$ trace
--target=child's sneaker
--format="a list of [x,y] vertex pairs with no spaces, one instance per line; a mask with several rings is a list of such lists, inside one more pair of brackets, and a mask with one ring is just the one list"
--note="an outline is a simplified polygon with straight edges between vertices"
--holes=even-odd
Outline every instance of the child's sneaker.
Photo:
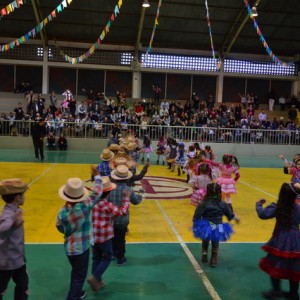
[[79,298],[82,299],[86,298],[87,295],[85,291],[83,289],[83,292],[82,290]]

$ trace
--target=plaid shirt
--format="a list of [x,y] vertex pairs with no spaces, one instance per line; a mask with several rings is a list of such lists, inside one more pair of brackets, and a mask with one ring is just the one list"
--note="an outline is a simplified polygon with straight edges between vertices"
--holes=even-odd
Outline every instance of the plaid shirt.
[[[130,194],[129,199],[132,204],[136,205],[140,203],[142,201],[143,197],[141,194],[135,193],[131,187],[127,185],[127,180],[124,180],[120,181],[113,181],[118,185],[115,189],[111,191],[109,196],[108,201],[119,207],[123,206],[122,205],[123,195],[123,191],[125,190],[129,190]],[[114,225],[122,226],[126,227],[129,223],[129,211],[128,209],[127,213],[114,219]]]
[[95,206],[100,199],[103,189],[101,177],[99,175],[95,177],[95,182],[94,186],[93,191],[87,199],[81,202],[79,202],[71,206],[67,204],[61,208],[57,218],[57,228],[60,232],[64,234],[64,245],[67,256],[78,255],[84,253],[94,242],[92,230],[91,215],[92,208]]
[[126,214],[129,207],[130,202],[128,197],[124,198],[121,206],[119,207],[109,202],[105,199],[102,201],[98,202],[92,211],[92,215],[93,231],[94,235],[95,243],[102,243],[114,237],[114,233],[113,222],[114,217]]
[[110,169],[109,165],[109,161],[104,161],[100,163],[97,168],[98,169],[101,176],[110,176],[112,170]]

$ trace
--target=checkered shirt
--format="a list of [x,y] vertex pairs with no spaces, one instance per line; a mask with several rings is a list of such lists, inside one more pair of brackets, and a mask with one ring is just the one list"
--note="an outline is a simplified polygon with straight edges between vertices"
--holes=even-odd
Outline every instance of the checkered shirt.
[[110,176],[112,170],[110,169],[109,165],[109,161],[104,161],[100,163],[97,168],[99,171],[101,176]]
[[69,256],[82,254],[94,244],[91,219],[91,212],[93,208],[97,203],[99,201],[103,191],[103,187],[101,178],[98,174],[95,178],[95,181],[93,191],[86,200],[77,203],[71,206],[66,204],[60,211],[57,218],[57,228],[60,232],[64,234],[64,246],[66,254]]
[[123,197],[123,201],[120,207],[116,206],[105,199],[101,201],[96,204],[92,211],[92,216],[93,230],[95,243],[102,243],[114,237],[114,232],[113,223],[114,217],[126,214],[129,207],[130,202],[129,201],[129,197]]

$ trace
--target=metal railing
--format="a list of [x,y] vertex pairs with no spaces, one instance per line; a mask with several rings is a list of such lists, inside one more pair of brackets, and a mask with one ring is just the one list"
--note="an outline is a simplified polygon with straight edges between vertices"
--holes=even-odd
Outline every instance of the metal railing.
[[[261,144],[292,145],[300,145],[300,130],[279,129],[275,130],[264,129],[240,128],[226,128],[202,126],[203,127],[191,126],[171,126],[149,125],[127,124],[119,124],[75,121],[77,122],[65,122],[62,120],[53,120],[45,123],[47,135],[51,130],[58,137],[61,133],[70,138],[95,138],[106,139],[110,138],[111,134],[120,134],[124,137],[129,133],[133,133],[142,138],[147,133],[152,140],[159,140],[160,136],[164,135],[175,138],[180,141],[185,141],[194,142],[199,141],[215,143],[237,143],[246,144],[250,143]],[[30,120],[25,121],[9,120],[0,120],[0,136],[31,136],[32,126],[35,122]]]

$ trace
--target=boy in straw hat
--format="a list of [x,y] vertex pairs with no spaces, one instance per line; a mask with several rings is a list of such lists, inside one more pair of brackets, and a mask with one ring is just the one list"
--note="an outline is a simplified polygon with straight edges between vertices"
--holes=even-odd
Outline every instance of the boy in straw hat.
[[126,214],[129,207],[129,192],[125,190],[123,193],[122,205],[120,207],[116,206],[107,200],[107,198],[112,190],[116,189],[116,184],[110,181],[109,177],[102,177],[103,185],[103,193],[100,201],[95,206],[92,211],[92,216],[93,230],[95,242],[93,246],[92,276],[88,278],[88,282],[91,286],[92,290],[96,292],[100,290],[105,285],[101,278],[111,262],[113,252],[112,245],[112,239],[114,236],[114,232],[113,221],[114,217]]
[[72,267],[70,287],[66,300],[81,299],[85,297],[85,291],[82,290],[87,275],[89,260],[89,251],[90,247],[93,243],[93,237],[91,217],[91,212],[96,203],[100,201],[100,198],[103,192],[103,187],[102,180],[96,167],[92,166],[91,171],[91,175],[94,176],[95,183],[91,194],[89,196],[89,190],[83,186],[82,180],[78,178],[69,178],[66,184],[59,189],[58,193],[61,198],[67,202],[65,204],[58,213],[56,226],[59,231],[64,234],[64,246],[67,257]]
[[12,278],[15,284],[14,300],[21,300],[28,299],[28,285],[29,281],[26,266],[24,254],[24,227],[23,212],[20,206],[24,205],[24,192],[28,189],[28,185],[20,180],[21,179],[8,179],[0,181],[0,194],[5,203],[0,219],[0,299],[2,299],[11,278]]
[[102,161],[97,167],[99,171],[101,176],[110,176],[111,170],[109,166],[109,162],[114,158],[114,154],[111,150],[107,149],[104,149],[101,154],[100,157]]
[[[140,203],[143,198],[142,194],[135,193],[131,187],[127,185],[127,181],[132,177],[132,172],[130,172],[127,166],[123,165],[118,165],[116,169],[111,172],[111,177],[117,185],[115,189],[111,192],[109,196],[108,201],[119,207],[122,206],[123,192],[128,190],[129,194],[130,203],[136,205]],[[126,249],[125,245],[126,243],[125,236],[128,230],[129,220],[129,209],[126,214],[118,217],[114,219],[114,228],[113,249],[114,255],[117,259],[117,262],[119,266],[123,265],[128,260],[125,256]]]

